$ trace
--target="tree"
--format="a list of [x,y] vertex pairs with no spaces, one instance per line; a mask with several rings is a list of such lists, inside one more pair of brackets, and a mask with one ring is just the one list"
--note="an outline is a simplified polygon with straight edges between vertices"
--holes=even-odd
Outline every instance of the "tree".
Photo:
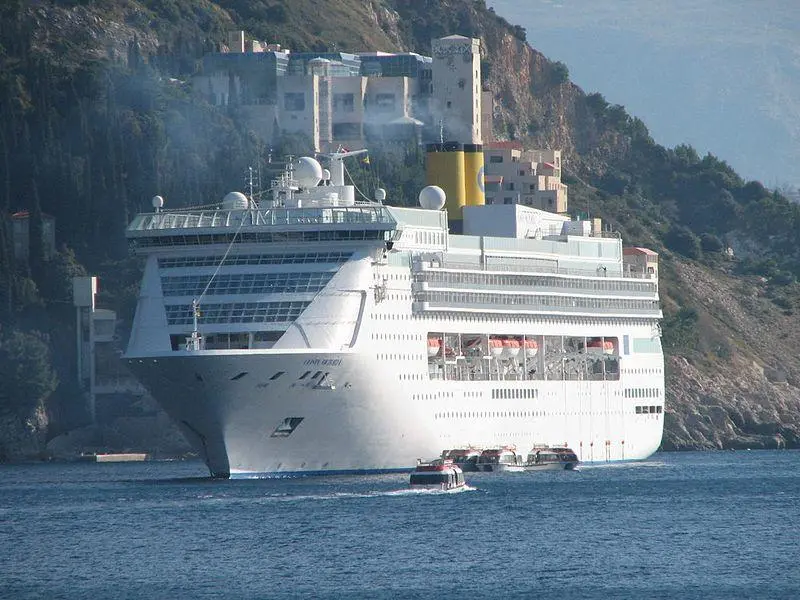
[[689,258],[698,259],[702,256],[702,251],[700,241],[696,235],[687,227],[680,225],[673,225],[668,232],[664,240],[667,246],[672,250]]
[[708,233],[703,233],[700,237],[700,241],[701,247],[704,252],[719,252],[724,249],[724,245],[721,239],[716,235]]
[[56,388],[58,380],[52,366],[48,341],[45,335],[35,331],[30,333],[14,330],[6,331],[0,330],[0,381],[4,382],[0,388],[0,412],[24,418],[30,415]]
[[86,270],[77,260],[73,251],[65,246],[47,263],[48,277],[42,280],[39,286],[41,296],[47,301],[72,303],[72,277],[87,276]]
[[559,85],[565,83],[569,81],[569,71],[567,66],[563,63],[559,61],[557,61],[551,64],[551,79],[554,84]]

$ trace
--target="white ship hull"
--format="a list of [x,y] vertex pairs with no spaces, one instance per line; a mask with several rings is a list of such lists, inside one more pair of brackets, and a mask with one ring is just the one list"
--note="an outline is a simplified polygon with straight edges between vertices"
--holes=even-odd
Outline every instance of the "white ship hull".
[[[538,399],[489,399],[492,387],[510,382],[470,382],[460,387],[456,382],[400,382],[390,367],[359,353],[278,352],[240,353],[233,351],[211,351],[178,356],[131,359],[130,365],[205,460],[212,474],[216,477],[393,471],[412,469],[419,459],[430,459],[453,447],[491,447],[514,444],[523,452],[535,444],[566,445],[573,448],[582,462],[644,459],[658,448],[662,435],[663,415],[638,415],[619,392],[621,382],[536,381],[519,383],[539,390]],[[332,385],[303,384],[301,374],[319,367],[331,373]],[[275,432],[286,419],[303,419],[289,435]],[[278,372],[285,373],[274,380],[269,379]]]
[[594,224],[516,205],[468,206],[463,211],[465,235],[450,234],[446,210],[389,207],[379,203],[355,203],[343,182],[341,159],[332,161],[332,178],[321,187],[305,166],[323,172],[313,159],[301,159],[302,187],[289,171],[275,188],[275,202],[259,207],[240,194],[225,197],[222,209],[196,209],[138,215],[127,229],[133,250],[147,257],[127,355],[131,368],[180,427],[216,476],[301,474],[408,470],[448,449],[515,447],[523,457],[533,446],[569,446],[583,462],[643,459],[658,449],[663,430],[664,374],[655,252],[639,248],[627,256],[619,238]]

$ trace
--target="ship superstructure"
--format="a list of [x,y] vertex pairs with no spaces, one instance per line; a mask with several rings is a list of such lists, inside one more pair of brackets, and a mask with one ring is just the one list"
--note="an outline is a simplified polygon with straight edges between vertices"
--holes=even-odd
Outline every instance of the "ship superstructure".
[[202,456],[213,475],[267,474],[409,470],[422,458],[436,457],[447,448],[516,446],[523,454],[533,445],[570,446],[584,462],[645,458],[659,447],[663,430],[664,368],[660,341],[657,256],[644,248],[624,252],[619,236],[602,229],[596,220],[576,220],[520,205],[463,205],[460,235],[452,234],[442,190],[431,185],[420,193],[420,209],[388,206],[380,189],[374,201],[356,202],[353,187],[344,184],[344,160],[353,153],[332,154],[329,173],[314,159],[304,158],[275,182],[269,200],[258,203],[241,193],[228,194],[220,207],[164,211],[162,201],[154,201],[155,212],[137,216],[126,231],[134,252],[147,258],[126,360]]

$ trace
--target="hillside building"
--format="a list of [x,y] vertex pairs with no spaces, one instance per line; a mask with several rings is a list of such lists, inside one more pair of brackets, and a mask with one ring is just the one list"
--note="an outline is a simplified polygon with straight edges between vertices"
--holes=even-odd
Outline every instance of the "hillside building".
[[204,57],[202,74],[194,77],[193,86],[214,105],[236,107],[257,135],[268,142],[283,134],[301,134],[307,137],[316,152],[330,151],[340,146],[360,146],[377,139],[432,141],[456,139],[466,143],[481,143],[482,122],[491,122],[491,115],[481,115],[482,97],[480,78],[480,41],[462,36],[451,36],[433,41],[434,58],[412,53],[362,52],[357,54],[340,52],[297,53],[272,45],[246,40],[242,31],[231,32],[223,52],[209,54]]
[[[31,217],[28,209],[11,214],[10,219],[10,237],[12,242],[15,260],[27,262],[30,254],[30,225]],[[44,259],[51,259],[55,253],[55,218],[49,215],[42,214],[42,238],[44,254]]]
[[519,141],[493,142],[484,146],[485,166],[485,192],[487,204],[519,204],[561,214],[566,213],[568,209],[568,195],[567,186],[561,182],[562,159],[560,150],[524,149]]
[[440,124],[445,140],[453,140],[466,144],[482,144],[482,118],[481,111],[482,101],[480,59],[480,40],[457,35],[452,35],[432,41],[433,112],[434,125]]
[[77,381],[84,395],[87,411],[92,423],[96,423],[109,413],[118,412],[120,404],[130,405],[131,398],[140,398],[147,393],[141,385],[128,370],[120,359],[121,350],[116,332],[117,316],[114,311],[96,307],[96,300],[98,285],[98,278],[94,276],[73,277],[73,302],[76,312]]
[[629,276],[636,274],[658,280],[658,254],[650,249],[639,247],[627,247],[623,249],[623,263],[626,275]]
[[431,59],[414,53],[394,53],[368,52],[357,54],[338,52],[299,53],[253,41],[246,45],[243,31],[230,34],[227,51],[206,55],[203,61],[203,74],[194,78],[193,86],[214,105],[235,107],[255,132],[268,143],[283,135],[299,134],[307,137],[315,152],[329,152],[340,146],[359,146],[376,139],[403,139],[420,140],[429,109],[431,93]]

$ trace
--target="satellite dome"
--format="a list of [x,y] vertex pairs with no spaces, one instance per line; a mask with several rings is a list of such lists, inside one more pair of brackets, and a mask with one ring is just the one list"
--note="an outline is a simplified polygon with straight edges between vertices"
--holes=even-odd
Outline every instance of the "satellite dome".
[[443,189],[438,186],[432,185],[422,189],[419,194],[419,203],[422,208],[430,210],[440,210],[444,207],[446,199],[446,195]]
[[157,195],[153,197],[151,202],[154,209],[159,209],[163,207],[164,203],[164,198],[159,195]]
[[247,209],[249,205],[248,199],[242,192],[229,192],[224,198],[222,202],[223,208],[229,210],[240,210]]
[[319,162],[311,157],[300,157],[294,165],[294,177],[302,187],[309,188],[317,186],[323,177],[323,171]]
[[386,193],[385,189],[381,188],[377,188],[374,193],[374,197],[377,202],[382,203],[386,198]]

